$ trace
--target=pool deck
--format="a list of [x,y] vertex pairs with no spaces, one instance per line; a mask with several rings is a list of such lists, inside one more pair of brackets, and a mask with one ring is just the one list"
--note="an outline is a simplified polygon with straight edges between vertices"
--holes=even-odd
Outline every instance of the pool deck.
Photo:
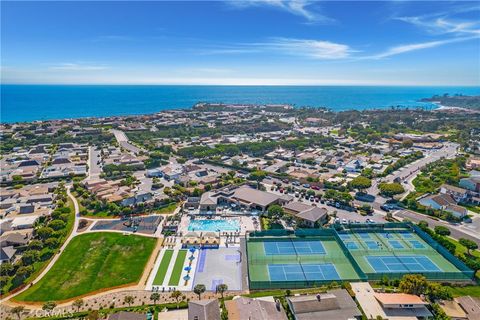
[[[217,217],[217,219],[226,219],[224,220],[234,219],[239,221],[240,230],[239,230],[241,235],[245,235],[246,232],[249,231],[259,230],[260,227],[258,223],[256,228],[254,223],[252,217],[248,216],[237,216],[235,217],[227,217],[223,218]],[[189,227],[191,219],[188,215],[183,215],[180,222],[179,227],[179,231],[185,234],[189,232]],[[234,232],[231,230],[224,230],[227,232]],[[194,230],[201,232],[206,230]],[[203,219],[203,217],[199,217],[196,219]]]

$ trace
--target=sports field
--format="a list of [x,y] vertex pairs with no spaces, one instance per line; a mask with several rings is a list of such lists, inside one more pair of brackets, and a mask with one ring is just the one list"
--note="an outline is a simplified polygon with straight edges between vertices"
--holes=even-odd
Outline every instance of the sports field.
[[381,231],[365,230],[354,231],[352,230],[339,232],[339,236],[350,252],[361,269],[370,279],[376,275],[381,274],[416,273],[456,273],[460,271],[457,268],[427,243],[418,235],[410,230],[394,230],[385,229]]
[[251,288],[273,288],[278,287],[287,288],[311,286],[320,283],[345,280],[360,280],[359,276],[333,236],[325,236],[321,237],[299,238],[286,238],[252,239],[247,242],[249,277]]
[[169,281],[168,284],[174,286],[178,286],[180,281],[181,274],[185,266],[185,259],[187,254],[187,250],[179,250],[175,262],[171,276]]
[[20,301],[59,301],[83,295],[94,291],[126,284],[135,283],[139,281],[155,245],[157,239],[132,235],[126,236],[119,233],[105,233],[100,232],[84,234],[74,237],[54,265],[40,281],[14,299]]
[[165,250],[165,251],[156,274],[153,283],[155,285],[162,285],[164,281],[168,268],[169,265],[173,255],[174,250]]

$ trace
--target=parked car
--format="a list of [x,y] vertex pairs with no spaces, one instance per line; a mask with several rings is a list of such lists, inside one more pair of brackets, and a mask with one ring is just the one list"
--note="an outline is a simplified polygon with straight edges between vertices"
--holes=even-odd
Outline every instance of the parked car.
[[385,205],[381,205],[383,206],[380,206],[380,210],[381,209],[386,212],[390,212],[390,210],[389,206]]

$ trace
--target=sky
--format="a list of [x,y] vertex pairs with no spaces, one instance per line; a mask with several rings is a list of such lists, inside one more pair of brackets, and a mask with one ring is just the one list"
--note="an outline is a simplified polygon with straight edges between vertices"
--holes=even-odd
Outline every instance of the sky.
[[480,86],[480,3],[465,1],[391,1],[369,2],[285,0],[245,1],[85,1],[1,1],[1,79],[4,84],[114,84],[259,85],[439,85]]

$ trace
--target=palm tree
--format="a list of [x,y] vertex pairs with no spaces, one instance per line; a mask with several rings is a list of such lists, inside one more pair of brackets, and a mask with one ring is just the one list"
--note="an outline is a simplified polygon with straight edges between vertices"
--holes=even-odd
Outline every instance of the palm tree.
[[11,313],[16,315],[18,318],[19,319],[21,318],[21,314],[23,313],[25,308],[22,306],[17,306],[13,308],[10,311]]
[[201,284],[197,284],[197,286],[196,284],[193,291],[198,295],[199,299],[200,301],[201,299],[201,294],[205,292],[206,290],[206,289],[205,285]]
[[42,309],[46,311],[51,311],[56,307],[56,303],[52,301],[48,301],[43,304]]
[[124,298],[124,302],[128,304],[130,307],[132,303],[133,305],[135,298],[132,296],[125,296]]
[[217,284],[216,291],[221,294],[221,298],[224,299],[224,292],[228,290],[228,288],[227,284],[219,284],[218,286]]
[[154,303],[156,306],[156,302],[160,299],[160,294],[156,292],[155,292],[151,294],[150,299],[155,302]]
[[78,313],[79,311],[79,309],[84,305],[84,301],[82,299],[78,299],[76,300],[72,303],[72,307],[73,305],[77,310]]
[[178,310],[179,306],[179,302],[180,304],[179,298],[180,300],[183,296],[181,292],[177,290],[175,290],[171,293],[171,297],[175,299],[176,300],[177,308]]

